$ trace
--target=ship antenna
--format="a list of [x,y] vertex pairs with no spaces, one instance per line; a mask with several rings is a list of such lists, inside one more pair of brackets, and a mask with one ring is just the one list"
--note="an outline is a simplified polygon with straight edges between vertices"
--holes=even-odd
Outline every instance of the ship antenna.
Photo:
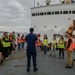
[[34,8],[35,6],[35,0],[34,1]]

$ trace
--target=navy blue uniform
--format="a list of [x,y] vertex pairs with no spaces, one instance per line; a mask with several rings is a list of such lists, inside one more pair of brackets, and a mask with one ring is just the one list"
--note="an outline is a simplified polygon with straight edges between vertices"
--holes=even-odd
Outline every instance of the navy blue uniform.
[[31,56],[32,56],[33,62],[33,66],[36,67],[36,48],[35,43],[37,39],[37,36],[31,33],[27,35],[25,39],[26,39],[27,45],[27,66],[30,67]]

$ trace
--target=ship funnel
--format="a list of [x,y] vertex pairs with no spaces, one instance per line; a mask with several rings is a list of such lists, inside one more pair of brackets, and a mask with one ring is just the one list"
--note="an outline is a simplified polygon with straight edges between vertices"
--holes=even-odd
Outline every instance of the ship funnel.
[[52,0],[46,0],[45,3],[46,5],[50,5],[51,1]]
[[65,0],[65,3],[71,3],[71,0]]

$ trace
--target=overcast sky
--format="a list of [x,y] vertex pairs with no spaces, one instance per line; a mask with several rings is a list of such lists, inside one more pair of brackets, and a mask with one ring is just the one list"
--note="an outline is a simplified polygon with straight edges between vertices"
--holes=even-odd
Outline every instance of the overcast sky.
[[[34,0],[0,0],[0,31],[13,31],[13,30],[17,32],[28,32],[29,27],[30,29],[31,23],[31,16],[30,18],[31,14],[30,10],[31,11],[30,9],[34,4]],[[35,0],[36,3],[35,4],[36,5],[38,1],[40,4],[41,5],[45,4],[45,0]],[[57,3],[61,0],[52,0],[52,3]]]

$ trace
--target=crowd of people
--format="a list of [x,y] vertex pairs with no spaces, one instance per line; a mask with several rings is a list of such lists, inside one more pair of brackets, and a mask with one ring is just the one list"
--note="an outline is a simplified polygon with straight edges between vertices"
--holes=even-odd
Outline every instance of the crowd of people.
[[[64,59],[64,51],[68,52],[67,53],[67,63],[66,68],[72,68],[73,66],[73,62],[72,55],[73,51],[75,48],[75,39],[74,35],[73,37],[71,33],[67,33],[67,40],[64,40],[64,39],[63,35],[60,35],[60,37],[58,41],[57,42],[56,35],[53,35],[53,38],[50,44],[49,44],[48,40],[49,40],[47,36],[48,35],[44,35],[44,37],[42,41],[41,42],[40,36],[37,35],[33,33],[34,31],[34,29],[32,28],[30,28],[30,33],[25,37],[23,33],[22,36],[18,33],[17,36],[16,36],[14,31],[8,35],[8,34],[9,33],[5,32],[0,40],[0,64],[2,64],[4,59],[9,59],[9,55],[15,51],[16,46],[17,44],[18,49],[19,50],[25,50],[25,43],[27,43],[26,54],[27,52],[27,71],[30,72],[30,69],[31,55],[33,59],[34,72],[35,72],[39,69],[36,67],[36,56],[39,51],[40,53],[40,50],[43,50],[45,56],[47,54],[48,48],[49,46],[50,48],[49,47],[50,51],[50,55],[48,56],[52,56],[56,57],[56,50],[58,47],[59,53],[59,59],[62,58],[60,59]],[[17,41],[17,43],[16,45],[15,41]]]
[[[53,38],[51,43],[49,44],[48,43],[48,39],[47,35],[44,35],[43,41],[41,41],[39,36],[34,34],[33,35],[34,29],[32,28],[30,28],[30,33],[26,36],[27,48],[27,72],[30,72],[30,67],[31,55],[33,59],[33,62],[34,72],[38,70],[36,67],[36,54],[37,56],[36,52],[40,52],[41,48],[43,49],[45,56],[47,53],[49,45],[50,46],[51,46],[50,51],[50,56],[54,55],[52,56],[56,57],[56,49],[60,50],[59,51],[59,59],[62,58],[60,59],[64,59],[64,51],[66,51],[67,55],[67,63],[65,67],[66,68],[67,68],[71,69],[73,66],[73,62],[72,55],[73,51],[75,48],[75,38],[71,33],[67,33],[66,38],[67,36],[67,40],[64,40],[64,39],[63,35],[60,35],[60,37],[58,41],[57,42],[56,35],[53,35]],[[43,47],[41,47],[42,44]]]
[[[57,41],[56,36],[55,35],[53,35],[53,38],[51,43],[50,54],[49,56],[52,56],[53,55],[55,57],[56,56],[56,49],[58,49],[59,50],[59,59],[64,59],[64,51],[66,51],[67,52],[67,65],[66,68],[72,68],[73,66],[72,54],[75,49],[75,36],[72,35],[71,33],[67,33],[66,37],[67,37],[67,40],[64,40],[64,38],[63,35],[60,35],[60,37],[59,40]],[[43,42],[42,42],[43,43],[43,50],[44,50],[44,53],[46,55],[47,52],[48,51],[48,46],[50,45],[48,44],[48,38],[47,35],[44,35]],[[42,43],[40,41],[38,43]],[[39,45],[40,45],[40,44]],[[37,48],[38,49],[38,48]],[[38,50],[37,51],[38,51]]]
[[21,37],[19,33],[18,32],[17,37],[14,31],[8,35],[8,32],[5,32],[0,40],[0,64],[3,64],[3,60],[5,59],[9,59],[9,55],[15,52],[16,48],[17,46],[18,48],[16,49],[20,50],[22,49],[23,50],[24,50],[25,38],[24,34],[23,33]]

